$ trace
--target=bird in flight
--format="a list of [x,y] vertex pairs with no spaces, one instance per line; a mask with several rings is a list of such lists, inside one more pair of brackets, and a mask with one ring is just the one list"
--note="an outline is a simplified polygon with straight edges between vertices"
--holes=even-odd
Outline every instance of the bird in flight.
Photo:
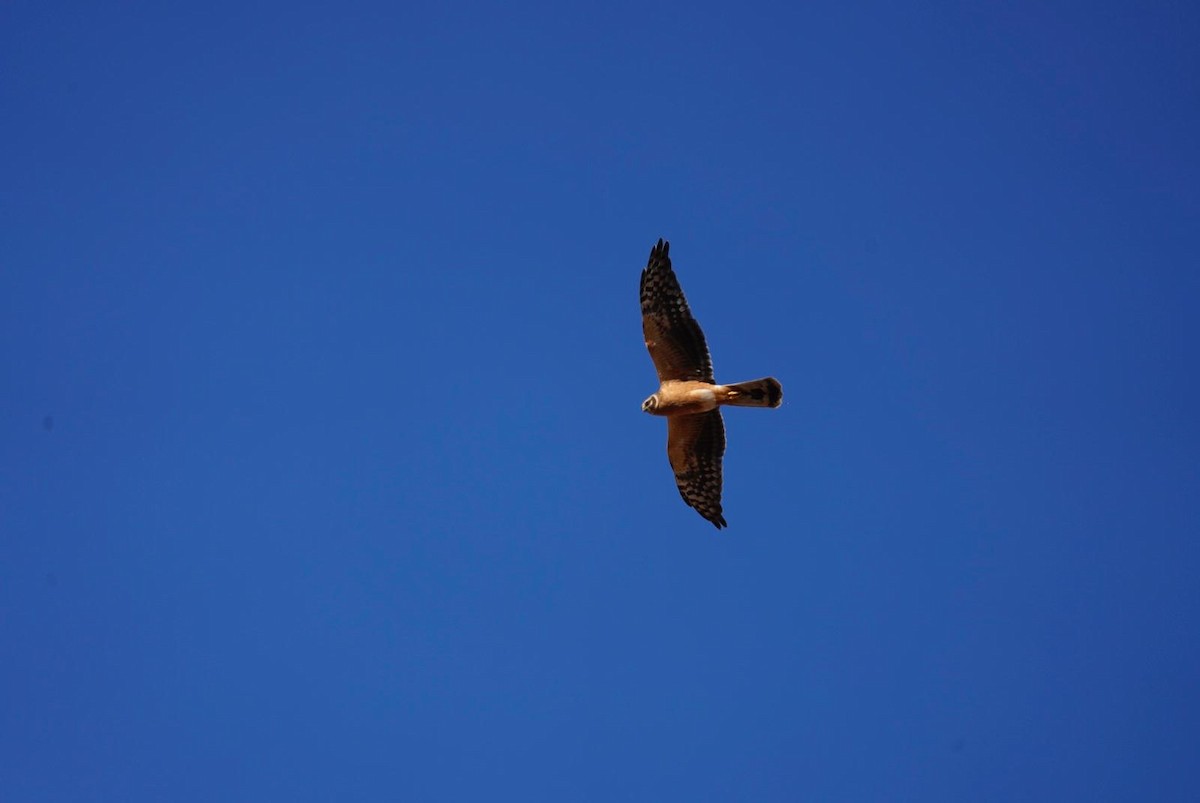
[[722,513],[722,460],[726,445],[725,432],[719,406],[780,407],[782,396],[781,384],[771,377],[729,385],[715,384],[710,353],[703,332],[692,314],[670,263],[669,244],[660,239],[651,251],[648,264],[640,276],[640,298],[644,338],[660,382],[659,390],[643,402],[642,411],[668,418],[667,454],[683,501],[719,529],[728,525]]

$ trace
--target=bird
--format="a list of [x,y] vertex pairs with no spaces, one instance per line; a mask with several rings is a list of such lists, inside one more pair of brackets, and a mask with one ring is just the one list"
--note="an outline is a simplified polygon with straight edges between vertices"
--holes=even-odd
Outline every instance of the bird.
[[693,316],[671,264],[668,242],[660,238],[651,250],[647,266],[640,275],[640,299],[644,340],[660,381],[659,389],[642,403],[643,412],[667,418],[667,453],[682,500],[719,530],[727,526],[722,507],[722,461],[726,446],[725,427],[719,407],[734,406],[778,408],[782,401],[782,385],[773,377],[732,384],[715,384],[711,357],[702,328]]

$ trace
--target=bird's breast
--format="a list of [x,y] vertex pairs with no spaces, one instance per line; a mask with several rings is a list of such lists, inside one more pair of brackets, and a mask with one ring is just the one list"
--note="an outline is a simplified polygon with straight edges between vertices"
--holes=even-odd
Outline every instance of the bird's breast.
[[681,415],[707,412],[717,407],[717,399],[714,386],[707,383],[695,381],[671,381],[663,383],[658,393],[658,406],[654,412],[660,415]]

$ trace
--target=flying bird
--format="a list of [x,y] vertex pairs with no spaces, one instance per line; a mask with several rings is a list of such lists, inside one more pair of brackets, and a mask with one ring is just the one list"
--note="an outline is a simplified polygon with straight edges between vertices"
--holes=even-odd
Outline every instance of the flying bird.
[[729,385],[715,384],[710,353],[703,332],[691,312],[671,265],[668,243],[660,239],[651,250],[648,265],[641,273],[640,296],[644,338],[660,382],[659,390],[642,403],[643,412],[667,417],[668,431],[667,452],[682,500],[719,529],[728,525],[722,513],[722,460],[726,445],[725,432],[719,406],[780,407],[782,396],[781,384],[771,377]]

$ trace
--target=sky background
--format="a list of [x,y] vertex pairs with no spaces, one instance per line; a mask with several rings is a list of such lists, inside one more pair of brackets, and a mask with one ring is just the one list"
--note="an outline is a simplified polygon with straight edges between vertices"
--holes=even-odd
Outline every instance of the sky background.
[[[1200,784],[1200,246],[1200,8],[1192,3],[278,3],[15,3],[0,5],[0,794],[3,801],[666,801],[1192,801]],[[784,384],[782,409],[729,411],[724,500],[729,529],[719,533],[680,501],[664,453],[665,425],[638,409],[657,384],[638,325],[637,277],[656,238],[669,238],[675,267],[726,382],[773,374]]]

